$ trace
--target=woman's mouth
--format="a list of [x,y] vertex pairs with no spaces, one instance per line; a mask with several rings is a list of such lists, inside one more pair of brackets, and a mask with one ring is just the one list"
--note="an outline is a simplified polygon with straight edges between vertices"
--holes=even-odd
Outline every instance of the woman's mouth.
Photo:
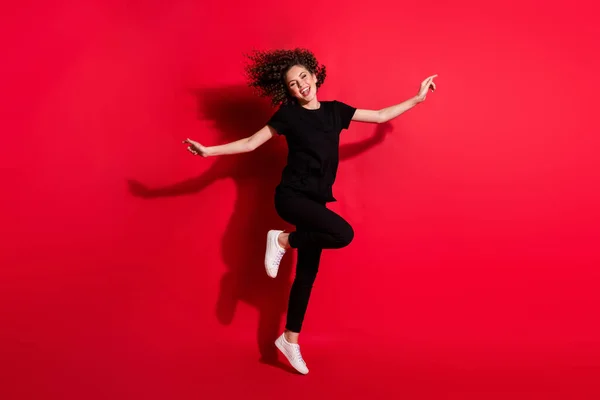
[[300,94],[305,97],[310,93],[310,87],[306,87],[306,88],[300,91]]

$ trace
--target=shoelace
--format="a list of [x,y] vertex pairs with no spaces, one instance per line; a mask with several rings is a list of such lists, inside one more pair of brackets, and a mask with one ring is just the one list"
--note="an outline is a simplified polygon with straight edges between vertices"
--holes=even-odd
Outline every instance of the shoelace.
[[303,363],[304,363],[303,357],[302,357],[299,346],[294,346],[295,352],[298,359],[300,361]]
[[282,258],[285,253],[285,252],[279,250],[277,253],[277,254],[273,263],[274,266],[279,265],[280,262]]

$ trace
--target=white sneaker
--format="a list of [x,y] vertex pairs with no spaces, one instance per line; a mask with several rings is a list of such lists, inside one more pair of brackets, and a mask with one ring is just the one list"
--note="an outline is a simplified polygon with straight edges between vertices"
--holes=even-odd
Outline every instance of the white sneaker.
[[276,339],[275,343],[276,347],[280,350],[287,359],[293,368],[299,372],[303,374],[308,374],[309,371],[304,361],[300,351],[300,346],[297,344],[288,343],[283,333],[281,336]]
[[278,235],[284,231],[278,230],[270,230],[267,235],[266,251],[265,256],[265,266],[266,272],[269,277],[274,278],[277,276],[278,271],[281,260],[286,251],[278,243]]

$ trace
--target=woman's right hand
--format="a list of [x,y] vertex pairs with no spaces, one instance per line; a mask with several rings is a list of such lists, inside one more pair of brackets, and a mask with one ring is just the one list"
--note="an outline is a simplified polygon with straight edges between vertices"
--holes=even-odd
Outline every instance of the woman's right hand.
[[204,146],[199,143],[188,138],[182,142],[190,145],[186,148],[194,155],[199,155],[203,157],[208,157],[208,151],[207,147]]

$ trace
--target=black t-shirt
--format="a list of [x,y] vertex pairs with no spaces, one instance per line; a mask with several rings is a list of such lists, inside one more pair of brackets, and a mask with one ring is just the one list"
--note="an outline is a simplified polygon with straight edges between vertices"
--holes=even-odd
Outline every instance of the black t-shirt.
[[299,105],[282,105],[274,114],[267,123],[280,134],[285,136],[288,146],[288,153],[287,164],[282,173],[281,181],[277,188],[278,193],[286,193],[301,192],[319,201],[328,202],[337,201],[333,196],[332,187],[336,177],[339,160],[339,136],[342,130],[348,128],[356,109],[339,101],[321,101],[319,109],[313,110],[307,109]]

